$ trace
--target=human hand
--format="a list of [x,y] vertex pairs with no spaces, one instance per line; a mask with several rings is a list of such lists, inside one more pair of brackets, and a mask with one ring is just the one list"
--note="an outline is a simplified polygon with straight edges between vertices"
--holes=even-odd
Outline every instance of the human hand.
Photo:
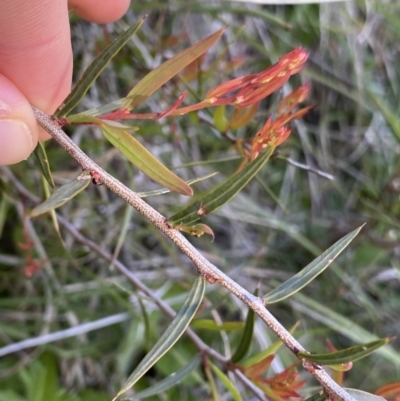
[[72,8],[77,15],[91,22],[106,23],[119,19],[129,7],[130,0],[49,0],[2,0],[0,10],[0,165],[13,164],[27,158],[37,145],[37,141],[48,139],[49,135],[37,124],[30,104],[49,114],[53,114],[71,90],[72,74],[72,54],[68,8]]

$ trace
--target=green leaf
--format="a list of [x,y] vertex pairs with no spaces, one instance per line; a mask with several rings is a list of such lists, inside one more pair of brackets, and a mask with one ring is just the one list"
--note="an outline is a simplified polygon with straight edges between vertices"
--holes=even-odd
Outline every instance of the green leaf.
[[209,400],[214,401],[218,401],[222,398],[219,395],[217,386],[215,382],[214,378],[209,367],[205,367],[204,372],[206,376],[208,383],[209,392],[210,392]]
[[173,346],[184,333],[190,322],[195,315],[202,301],[204,294],[206,282],[201,276],[198,276],[194,283],[192,288],[187,297],[184,304],[170,325],[162,335],[152,349],[139,364],[127,380],[122,389],[121,389],[113,400],[114,401],[122,394],[132,387],[159,359]]
[[[270,355],[275,354],[276,354],[279,349],[283,344],[282,340],[277,340],[265,349],[241,363],[242,368],[248,368],[260,362]],[[289,330],[289,333],[293,334],[300,322],[296,322]]]
[[220,325],[218,325],[215,321],[207,319],[196,319],[191,322],[190,326],[195,328],[206,329],[204,330],[223,331],[228,331],[237,330],[243,328],[244,324],[243,322],[224,322]]
[[164,391],[179,383],[195,369],[197,368],[201,360],[199,356],[195,356],[189,363],[179,370],[171,374],[171,375],[160,381],[155,385],[143,391],[141,391],[132,396],[127,398],[122,399],[132,401],[149,397],[155,395]]
[[88,173],[84,172],[74,180],[60,187],[47,199],[42,203],[35,207],[31,212],[29,217],[35,217],[55,209],[61,206],[74,197],[88,186],[90,182],[90,176]]
[[254,329],[255,318],[255,314],[253,310],[249,309],[247,314],[245,326],[243,330],[241,338],[237,348],[235,352],[231,358],[231,362],[235,364],[242,360],[247,353],[251,345]]
[[[327,307],[320,302],[308,297],[301,293],[296,293],[291,303],[292,307],[297,311],[305,314],[322,324],[350,339],[355,342],[368,342],[378,340],[376,335],[357,324],[354,320],[342,315]],[[400,354],[397,349],[389,345],[385,347],[377,350],[377,354],[385,358],[386,361],[395,364],[396,366],[400,366]]]
[[55,186],[51,172],[46,152],[43,143],[39,141],[38,144],[33,152],[38,162],[43,175],[52,188],[55,188]]
[[278,302],[289,297],[299,291],[325,270],[356,236],[363,226],[361,226],[348,234],[339,240],[303,269],[298,273],[263,297],[265,304],[270,304]]
[[242,397],[237,389],[228,377],[215,365],[210,361],[208,361],[209,364],[212,369],[217,377],[218,377],[226,388],[230,393],[232,396],[233,400],[238,401],[242,401]]
[[141,170],[149,177],[158,183],[174,191],[184,195],[192,196],[193,192],[192,188],[168,169],[151,154],[143,145],[127,132],[123,130],[113,128],[109,126],[102,126],[101,129],[104,135],[109,142],[128,158],[128,160]]
[[[114,263],[127,239],[127,236],[134,212],[134,210],[129,204],[125,204],[125,209],[124,216],[119,224],[119,233],[117,241],[114,247],[114,251],[112,255],[112,260],[110,261],[109,270],[113,271],[114,267]],[[138,298],[139,303],[142,308],[141,298],[139,296]],[[147,315],[143,314],[145,324],[146,326],[146,319]],[[146,338],[150,338],[147,335]]]
[[139,22],[125,31],[107,46],[103,50],[92,62],[79,79],[72,91],[64,101],[55,114],[55,117],[60,117],[65,116],[72,110],[73,110],[84,96],[92,84],[111,60],[138,30],[144,21],[145,17],[143,17]]
[[201,194],[191,201],[188,205],[169,218],[168,223],[173,227],[179,226],[181,224],[186,225],[190,225],[197,221],[204,215],[212,213],[222,206],[235,196],[240,190],[244,188],[247,184],[260,170],[268,160],[274,151],[274,147],[268,147],[265,152],[255,159],[250,162],[242,169],[214,188],[204,194]]
[[[56,232],[62,242],[62,236],[61,238],[60,231],[58,221],[56,215],[55,209],[53,209],[49,211],[54,228],[55,232]],[[48,182],[42,176],[43,188],[46,200],[47,199],[51,196],[51,191]]]
[[357,345],[346,349],[330,353],[312,354],[307,353],[303,352],[298,352],[297,356],[306,360],[317,363],[321,365],[331,365],[344,364],[355,361],[364,357],[370,354],[377,349],[385,345],[393,339],[391,338],[385,338],[379,340],[373,341],[369,343]]
[[150,350],[151,344],[151,326],[149,316],[147,312],[146,308],[141,297],[138,297],[138,299],[143,319],[144,327],[144,331],[146,348]]
[[221,36],[225,29],[222,29],[202,40],[168,60],[145,76],[128,94],[123,104],[122,108],[132,110],[144,101],[159,88],[173,77],[180,71],[207,51]]

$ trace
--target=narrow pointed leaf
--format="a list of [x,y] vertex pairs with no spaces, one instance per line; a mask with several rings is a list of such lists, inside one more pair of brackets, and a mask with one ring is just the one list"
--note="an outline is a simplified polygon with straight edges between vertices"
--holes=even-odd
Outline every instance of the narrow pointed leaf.
[[[244,368],[248,368],[253,365],[263,360],[268,356],[274,354],[276,354],[280,348],[283,344],[282,340],[277,340],[268,347],[257,354],[251,357],[245,361],[240,364]],[[300,322],[296,322],[289,330],[289,334],[293,334]]]
[[231,358],[231,362],[235,364],[242,360],[247,353],[250,348],[254,331],[255,315],[254,311],[251,309],[249,309],[247,314],[245,326],[243,330],[242,335],[237,348]]
[[238,330],[244,327],[244,323],[242,322],[224,322],[220,325],[217,324],[214,320],[206,319],[197,319],[192,321],[190,326],[193,327],[207,330],[220,331],[227,331]]
[[33,152],[38,162],[43,175],[49,184],[52,188],[55,188],[55,185],[52,176],[47,156],[43,143],[39,141],[38,144]]
[[[296,293],[291,303],[292,307],[297,311],[308,316],[329,328],[341,334],[347,338],[355,342],[369,342],[378,340],[378,338],[368,330],[357,324],[354,320],[336,312],[334,310],[327,307],[322,303],[304,295],[301,293]],[[385,347],[378,349],[376,353],[383,357],[384,357],[387,362],[400,366],[400,352],[395,348],[389,345]]]
[[108,45],[103,50],[92,62],[79,79],[72,91],[68,96],[55,114],[56,117],[66,116],[71,110],[73,110],[84,96],[92,84],[104,69],[110,61],[138,30],[144,21],[145,17],[144,17],[136,24],[129,28]]
[[226,374],[225,374],[215,365],[210,361],[208,361],[209,364],[215,374],[220,380],[232,396],[233,400],[238,401],[242,401],[242,397],[237,389],[231,381]]
[[317,363],[323,365],[332,365],[343,364],[353,362],[366,356],[370,354],[377,349],[387,344],[392,338],[385,338],[379,340],[373,341],[369,343],[357,345],[346,349],[330,353],[313,354],[309,354],[304,352],[297,352],[298,357],[303,358],[309,361]]
[[140,296],[138,299],[143,319],[144,325],[145,342],[148,349],[150,348],[151,344],[150,345],[151,333],[151,326],[149,316],[147,312],[146,308]]
[[[121,250],[126,241],[128,233],[131,223],[132,217],[134,213],[131,206],[126,203],[125,208],[124,215],[121,222],[119,224],[119,229],[120,233],[119,233],[117,241],[114,247],[114,251],[112,255],[112,259],[109,266],[109,271],[114,271],[114,265],[115,261],[118,257]],[[142,301],[140,297],[138,297],[138,301],[142,310],[143,317],[145,328],[148,329],[146,324],[148,321],[147,316],[144,310],[144,306],[142,305]],[[147,334],[145,338],[150,338]]]
[[[62,243],[63,241],[60,232],[58,221],[56,216],[56,212],[55,209],[53,209],[49,211],[54,228],[55,231],[59,237],[61,241]],[[48,199],[51,195],[51,193],[49,185],[47,181],[42,178],[43,184],[43,188],[45,195],[46,199]]]
[[190,322],[195,315],[202,301],[204,294],[206,282],[200,275],[195,281],[192,288],[187,297],[184,304],[173,320],[171,324],[161,336],[150,352],[146,355],[133,372],[128,379],[113,401],[117,399],[122,394],[132,387],[179,339],[184,333]]
[[204,39],[173,57],[148,74],[130,91],[125,100],[122,107],[126,109],[131,110],[138,106],[144,101],[153,93],[172,78],[180,71],[207,51],[221,36],[225,29],[222,29]]
[[122,400],[132,401],[142,399],[161,393],[177,384],[181,381],[187,376],[195,369],[199,366],[200,361],[200,357],[196,355],[189,363],[179,370],[173,373],[153,386],[143,391],[141,391],[132,396],[127,398],[123,398]]
[[185,207],[169,218],[168,223],[173,227],[179,226],[181,224],[190,225],[199,220],[202,216],[214,212],[234,197],[238,192],[244,188],[247,184],[260,170],[268,160],[274,151],[274,147],[268,147],[265,152],[255,159],[250,162],[242,169],[214,188],[204,194],[198,196]]
[[339,240],[303,269],[298,273],[263,297],[265,304],[270,304],[278,302],[289,297],[299,291],[325,270],[356,236],[363,226],[361,226],[348,234]]
[[70,200],[83,190],[89,185],[90,181],[90,175],[83,173],[76,179],[60,187],[47,199],[42,203],[34,208],[30,213],[30,217],[35,217],[55,209],[61,206]]
[[127,132],[118,128],[116,129],[109,126],[102,126],[101,129],[108,141],[125,155],[131,163],[132,163],[142,171],[149,177],[158,183],[170,189],[181,194],[191,196],[193,192],[192,188],[168,169],[151,154],[143,145]]
[[208,397],[210,401],[218,401],[222,398],[219,395],[217,386],[211,371],[209,367],[206,366],[204,370],[208,383],[209,390],[210,394],[210,396]]

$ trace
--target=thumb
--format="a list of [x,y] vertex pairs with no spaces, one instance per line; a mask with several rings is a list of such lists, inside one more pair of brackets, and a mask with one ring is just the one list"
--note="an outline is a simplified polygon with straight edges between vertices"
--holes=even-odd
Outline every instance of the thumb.
[[38,129],[35,117],[29,103],[23,94],[4,76],[0,74],[0,165],[4,165],[13,164],[27,158],[34,149],[38,140]]
[[19,0],[1,0],[0,25],[0,164],[11,164],[27,158],[36,145],[38,139],[43,140],[50,136],[36,124],[30,104],[51,115],[70,91],[72,70],[72,57],[67,0],[37,0],[33,1]]

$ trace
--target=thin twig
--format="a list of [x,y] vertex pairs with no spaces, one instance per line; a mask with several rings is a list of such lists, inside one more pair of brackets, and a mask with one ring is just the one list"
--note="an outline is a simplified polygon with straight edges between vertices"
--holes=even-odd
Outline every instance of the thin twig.
[[[295,355],[300,351],[305,351],[301,344],[279,323],[265,307],[262,299],[253,295],[231,279],[199,253],[179,231],[170,227],[167,223],[166,218],[159,213],[123,184],[105,171],[88,157],[63,131],[52,117],[33,107],[34,113],[40,126],[48,132],[81,166],[83,170],[97,173],[100,181],[115,193],[132,206],[175,243],[183,253],[187,255],[196,267],[199,273],[211,283],[219,283],[240,299],[260,317],[268,326]],[[344,401],[355,401],[355,399],[345,392],[338,384],[333,381],[326,371],[319,367],[307,370],[321,383],[327,393]],[[308,364],[303,363],[306,369]]]
[[46,344],[64,339],[81,335],[81,334],[96,330],[118,323],[128,320],[132,316],[128,313],[120,313],[111,316],[75,326],[67,329],[41,335],[21,341],[10,344],[1,348],[0,349],[0,357],[26,349]]
[[290,164],[303,170],[308,171],[325,178],[331,180],[335,180],[335,176],[324,171],[318,169],[309,165],[298,162],[294,160],[289,157],[278,156],[277,158],[279,158],[283,160],[285,160]]

